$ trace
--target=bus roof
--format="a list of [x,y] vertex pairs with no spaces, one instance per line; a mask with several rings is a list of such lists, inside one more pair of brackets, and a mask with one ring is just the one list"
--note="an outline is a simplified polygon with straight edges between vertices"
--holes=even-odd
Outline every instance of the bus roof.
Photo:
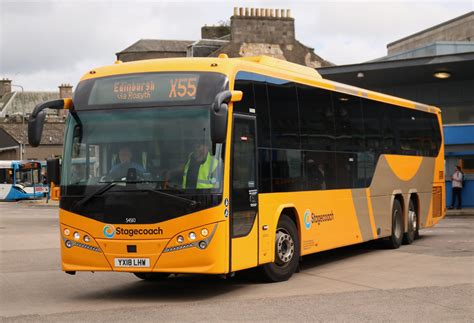
[[25,165],[30,166],[37,163],[42,164],[42,161],[36,160],[0,160],[0,169],[11,168],[13,168],[13,165],[19,165],[17,166]]
[[324,88],[335,91],[406,107],[434,113],[439,113],[440,109],[436,107],[385,94],[361,88],[340,83],[322,78],[320,74],[313,68],[266,56],[258,56],[234,58],[228,58],[226,54],[218,57],[208,58],[172,58],[143,60],[124,63],[117,61],[112,65],[96,68],[85,74],[81,79],[82,80],[125,74],[171,71],[190,71],[213,72],[221,73],[228,76],[232,87],[236,73],[240,71],[246,71],[289,80],[296,82]]

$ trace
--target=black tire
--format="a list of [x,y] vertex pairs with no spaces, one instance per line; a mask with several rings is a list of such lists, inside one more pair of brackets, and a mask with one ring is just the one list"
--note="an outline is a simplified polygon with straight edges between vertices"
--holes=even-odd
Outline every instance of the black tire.
[[288,280],[298,268],[300,255],[300,244],[298,236],[298,232],[295,223],[286,215],[282,213],[277,226],[275,244],[275,262],[266,264],[261,267],[264,280],[270,282],[279,282]]
[[386,247],[390,249],[396,249],[400,247],[403,239],[403,214],[402,207],[399,201],[395,198],[392,210],[392,225],[391,236],[387,238],[384,242]]
[[170,274],[166,273],[154,273],[144,272],[141,272],[137,273],[133,273],[135,276],[143,280],[150,281],[160,281],[165,279],[168,278]]
[[410,199],[407,218],[407,231],[408,232],[404,233],[403,242],[405,244],[411,244],[418,236],[418,215],[413,200]]

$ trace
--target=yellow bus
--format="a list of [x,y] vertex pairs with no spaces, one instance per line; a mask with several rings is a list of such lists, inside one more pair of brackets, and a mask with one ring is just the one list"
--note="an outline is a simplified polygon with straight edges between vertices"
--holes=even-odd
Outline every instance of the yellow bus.
[[[56,100],[37,105],[29,121],[29,139],[32,146],[39,145],[45,108],[69,110],[66,129],[60,186],[53,189],[52,195],[60,198],[60,225],[62,270],[72,275],[79,271],[112,271],[131,272],[141,279],[154,280],[181,273],[228,274],[258,266],[267,281],[286,281],[296,271],[302,256],[322,251],[381,238],[389,248],[398,248],[403,241],[410,243],[417,237],[419,229],[432,226],[445,216],[443,140],[440,109],[433,107],[323,79],[314,69],[264,56],[231,59],[223,55],[215,58],[173,58],[121,63],[94,69],[85,74],[77,86],[73,99]],[[52,170],[50,174],[52,183],[59,185],[58,175]]]

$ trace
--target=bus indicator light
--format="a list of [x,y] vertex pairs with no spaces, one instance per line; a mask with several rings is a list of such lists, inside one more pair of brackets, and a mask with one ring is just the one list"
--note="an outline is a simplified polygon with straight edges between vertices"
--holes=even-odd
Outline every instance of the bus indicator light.
[[180,235],[180,236],[177,237],[177,242],[181,244],[182,243],[184,242],[184,237]]
[[83,238],[83,240],[87,243],[91,242],[90,241],[90,237],[87,235],[86,234]]
[[205,237],[209,234],[207,233],[209,233],[207,228],[203,228],[201,231],[201,235]]
[[70,234],[70,230],[66,228],[66,230],[65,228],[63,232],[65,236],[69,236]]

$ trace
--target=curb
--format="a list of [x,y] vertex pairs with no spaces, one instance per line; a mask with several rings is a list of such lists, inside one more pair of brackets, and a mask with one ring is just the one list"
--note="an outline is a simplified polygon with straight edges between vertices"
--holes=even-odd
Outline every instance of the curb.
[[448,210],[446,212],[446,216],[474,216],[474,208],[469,208],[465,209],[458,210],[454,209]]

